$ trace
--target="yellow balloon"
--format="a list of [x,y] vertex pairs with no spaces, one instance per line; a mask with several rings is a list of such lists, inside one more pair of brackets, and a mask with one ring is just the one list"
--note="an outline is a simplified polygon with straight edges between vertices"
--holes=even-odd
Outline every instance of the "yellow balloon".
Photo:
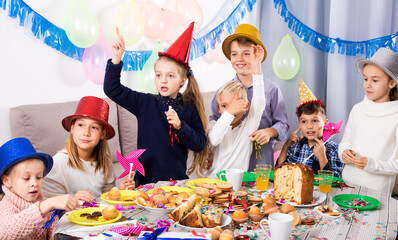
[[[129,2],[125,4],[116,17],[115,22],[115,28],[118,27],[120,33],[123,37],[126,45],[132,45],[138,42],[142,36],[144,31],[144,22],[142,14],[140,13],[138,5],[134,2]],[[114,33],[116,37],[116,30]]]
[[273,57],[273,61],[272,63],[273,69],[275,73],[279,78],[284,80],[288,80],[292,78],[296,75],[299,70],[300,66],[300,59],[297,51],[289,34],[287,34],[282,40]]
[[99,36],[99,25],[98,20],[96,16],[93,12],[86,4],[83,0],[69,0],[68,5],[65,21],[65,31],[68,38],[73,44],[81,48],[87,48],[93,45],[97,40]]

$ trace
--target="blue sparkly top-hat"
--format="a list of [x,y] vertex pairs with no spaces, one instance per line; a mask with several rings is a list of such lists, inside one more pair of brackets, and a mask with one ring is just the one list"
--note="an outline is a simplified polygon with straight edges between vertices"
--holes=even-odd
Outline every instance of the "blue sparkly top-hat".
[[25,138],[17,138],[10,140],[4,144],[0,148],[0,177],[11,167],[22,161],[29,159],[39,159],[43,161],[45,168],[43,176],[46,176],[52,168],[53,164],[53,159],[50,155],[36,151],[29,140]]

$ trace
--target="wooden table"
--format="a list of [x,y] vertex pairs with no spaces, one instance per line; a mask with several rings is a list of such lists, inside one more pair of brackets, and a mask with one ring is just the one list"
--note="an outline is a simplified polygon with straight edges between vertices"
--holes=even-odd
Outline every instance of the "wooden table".
[[[355,239],[359,240],[374,239],[396,239],[398,226],[398,200],[379,192],[373,191],[363,187],[356,186],[353,188],[332,188],[331,192],[327,195],[326,203],[334,209],[340,207],[332,201],[333,196],[340,194],[355,194],[366,195],[378,199],[381,203],[381,209],[372,211],[363,211],[354,213],[354,217],[348,220],[343,216],[339,218],[329,218],[323,217],[316,213],[313,208],[298,208],[297,210],[302,218],[309,217],[313,217],[317,220],[315,225],[300,225],[292,229],[291,239],[315,239],[334,240]],[[107,232],[112,226],[103,227],[99,229],[92,230],[88,227],[78,225],[71,223],[65,215],[59,222],[56,232],[64,233],[79,237],[89,237],[89,234],[94,234],[97,232]],[[141,208],[137,207],[132,211],[125,206],[126,211],[122,214],[128,219],[138,219],[144,215],[148,220],[139,222],[149,227],[156,227],[156,219],[167,220],[168,216],[151,213]],[[248,230],[242,229],[235,229],[235,235],[242,234],[252,235],[256,234],[259,239],[266,239],[267,232],[259,229]],[[188,231],[172,224],[169,231]],[[169,185],[169,182],[158,182],[154,187]],[[76,229],[84,229],[84,231],[70,233],[67,231]],[[179,181],[175,186],[184,186],[185,181]],[[101,207],[109,204],[100,200]],[[350,187],[354,185],[347,183]],[[131,240],[137,237],[130,237]]]

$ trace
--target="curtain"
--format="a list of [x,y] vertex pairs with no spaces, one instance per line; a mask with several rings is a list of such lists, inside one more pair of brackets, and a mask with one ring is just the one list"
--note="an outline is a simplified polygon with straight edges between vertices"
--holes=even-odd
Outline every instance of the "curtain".
[[[297,129],[297,118],[294,112],[299,103],[299,95],[298,90],[301,77],[318,99],[325,101],[327,118],[334,123],[344,120],[341,130],[342,132],[352,107],[364,98],[363,82],[362,77],[356,70],[355,63],[358,59],[365,58],[365,54],[353,56],[349,56],[337,53],[326,53],[301,40],[295,33],[288,28],[288,24],[281,19],[273,0],[264,0],[261,5],[260,28],[261,39],[267,50],[268,56],[262,67],[263,74],[272,81],[279,85],[285,100],[290,128],[289,133]],[[366,41],[371,39],[393,34],[398,31],[398,2],[393,0],[308,0],[286,0],[286,5],[289,11],[308,27],[317,32],[329,37],[352,41]],[[290,35],[299,54],[301,63],[299,71],[295,77],[289,80],[282,80],[277,77],[272,68],[272,58],[282,39],[286,34]],[[332,139],[339,143],[344,133],[339,133]]]

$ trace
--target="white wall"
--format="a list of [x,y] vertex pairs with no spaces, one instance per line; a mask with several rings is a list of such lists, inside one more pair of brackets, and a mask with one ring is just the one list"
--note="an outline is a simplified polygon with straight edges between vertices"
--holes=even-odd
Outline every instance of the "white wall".
[[[18,105],[60,102],[78,100],[83,96],[90,95],[101,97],[105,97],[102,86],[91,83],[86,77],[83,71],[82,63],[66,56],[46,45],[34,37],[29,30],[18,25],[18,21],[7,16],[6,11],[0,10],[0,127],[0,145],[11,139],[9,124],[9,109]],[[204,56],[191,62],[194,73],[203,92],[213,91],[234,76],[234,72],[229,63],[223,64],[209,63]],[[33,9],[51,21],[60,26],[65,15],[62,11],[66,6],[66,0],[59,0],[54,6],[54,1],[46,0],[37,1],[31,0],[25,0]],[[215,15],[223,5],[225,1],[198,0],[204,11],[204,25],[216,17]],[[246,13],[246,17],[241,21],[257,26],[261,1],[259,0],[252,13]],[[102,1],[86,0],[90,7],[95,7],[96,12],[102,10],[101,2],[109,3],[111,1]],[[122,82],[138,79],[137,72],[123,73]],[[162,0],[153,0],[160,5],[170,3]]]

